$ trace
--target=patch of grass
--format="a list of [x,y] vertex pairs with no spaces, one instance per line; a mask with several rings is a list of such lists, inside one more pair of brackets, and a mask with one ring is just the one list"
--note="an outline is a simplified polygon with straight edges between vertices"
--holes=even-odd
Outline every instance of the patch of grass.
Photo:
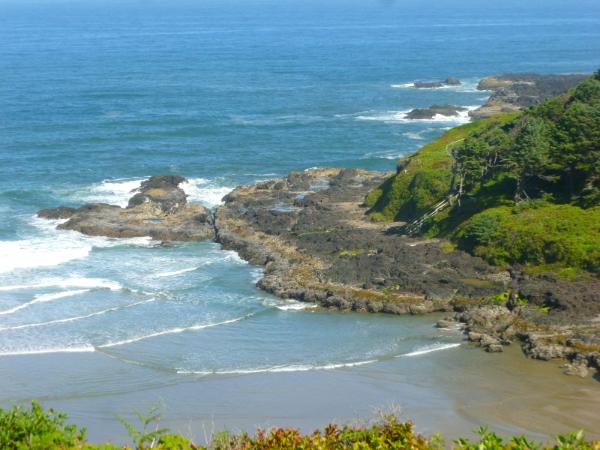
[[443,241],[440,245],[440,249],[441,249],[443,253],[448,254],[446,253],[450,253],[455,250],[456,250],[457,246],[453,243],[449,241]]
[[572,205],[547,204],[541,207],[517,210],[507,207],[491,208],[473,216],[458,228],[453,236],[459,247],[485,259],[490,263],[500,265],[517,263],[539,265],[551,265],[565,277],[576,276],[578,269],[594,272],[600,271],[600,207],[585,209]]
[[474,131],[497,122],[502,122],[514,117],[514,113],[500,116],[471,123],[449,130],[436,140],[424,146],[414,154],[399,161],[398,166],[398,173],[385,181],[382,185],[368,193],[365,199],[365,203],[370,209],[371,218],[376,221],[409,220],[423,213],[436,203],[446,197],[451,187],[452,177],[452,158],[446,148],[451,144],[465,138]]
[[355,257],[363,254],[367,252],[366,250],[362,249],[352,249],[348,250],[341,250],[338,252],[338,256],[341,257]]

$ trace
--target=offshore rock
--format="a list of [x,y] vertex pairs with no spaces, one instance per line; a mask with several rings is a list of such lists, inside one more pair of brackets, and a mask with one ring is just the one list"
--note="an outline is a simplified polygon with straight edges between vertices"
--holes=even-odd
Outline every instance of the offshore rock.
[[448,77],[446,80],[429,82],[416,82],[412,85],[416,88],[439,88],[447,86],[455,86],[461,84],[460,80],[454,77]]
[[197,241],[214,237],[213,217],[210,210],[201,205],[188,203],[185,193],[179,186],[186,178],[170,175],[152,177],[142,183],[139,189],[135,190],[126,208],[100,203],[84,205],[76,209],[62,206],[54,209],[41,210],[37,213],[39,217],[50,219],[67,219],[67,221],[59,225],[57,229],[72,230],[93,236],[103,236],[121,238],[142,237],[147,236],[164,241]]
[[459,113],[467,110],[467,108],[459,106],[447,105],[432,105],[431,107],[422,109],[420,108],[414,109],[406,114],[406,118],[415,120],[432,119],[437,115],[449,117],[455,117],[459,115]]

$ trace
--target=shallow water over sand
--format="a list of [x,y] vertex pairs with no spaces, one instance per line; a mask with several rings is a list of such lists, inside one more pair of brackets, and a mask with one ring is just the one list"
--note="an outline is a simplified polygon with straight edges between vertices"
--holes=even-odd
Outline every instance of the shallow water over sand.
[[[109,438],[124,443],[128,437],[114,415],[131,416],[132,407],[145,408],[160,399],[165,406],[162,424],[201,441],[212,431],[223,429],[253,431],[256,427],[293,426],[308,431],[332,420],[343,422],[375,416],[379,410],[400,411],[402,418],[414,420],[419,431],[426,433],[442,432],[446,436],[468,435],[475,428],[483,424],[492,424],[492,428],[502,433],[525,433],[541,440],[547,431],[557,432],[586,428],[590,437],[599,437],[597,413],[600,408],[600,391],[597,381],[563,376],[554,363],[526,360],[515,347],[502,354],[490,355],[464,343],[459,347],[426,353],[409,357],[392,358],[369,365],[326,370],[197,376],[176,374],[128,363],[101,353],[23,356],[0,358],[0,372],[5,380],[10,380],[14,397],[1,402],[6,404],[32,396],[40,398],[47,404],[69,412],[75,422],[88,426],[91,438],[97,440]],[[425,326],[434,318],[415,318]]]

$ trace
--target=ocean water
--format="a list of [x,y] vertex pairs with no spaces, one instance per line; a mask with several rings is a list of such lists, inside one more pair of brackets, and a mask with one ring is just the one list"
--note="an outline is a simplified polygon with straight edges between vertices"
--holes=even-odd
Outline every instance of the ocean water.
[[[499,4],[471,1],[360,1],[304,2],[299,0],[218,2],[0,1],[0,359],[1,405],[39,397],[58,402],[78,398],[68,406],[76,413],[89,412],[90,398],[107,398],[125,392],[149,393],[136,399],[141,403],[154,401],[154,389],[269,373],[351,372],[390,366],[390,361],[433,357],[438,353],[461,352],[462,339],[458,331],[432,329],[432,319],[318,312],[299,303],[275,299],[253,286],[262,272],[212,242],[190,243],[162,249],[149,239],[89,238],[73,232],[55,230],[56,222],[34,218],[37,209],[99,201],[123,205],[145,176],[174,172],[190,179],[184,186],[190,200],[214,208],[232,187],[316,166],[358,167],[386,171],[395,169],[395,160],[440,135],[446,129],[468,121],[468,116],[410,121],[404,115],[412,108],[449,103],[473,108],[484,103],[490,93],[475,90],[478,80],[486,75],[510,72],[566,73],[595,71],[600,65],[600,4],[595,1],[506,1]],[[419,90],[409,87],[414,80],[438,80],[452,75],[462,79],[461,86]],[[110,360],[120,375],[117,381],[98,368]],[[36,375],[52,371],[51,380]],[[28,376],[17,375],[26,367]]]

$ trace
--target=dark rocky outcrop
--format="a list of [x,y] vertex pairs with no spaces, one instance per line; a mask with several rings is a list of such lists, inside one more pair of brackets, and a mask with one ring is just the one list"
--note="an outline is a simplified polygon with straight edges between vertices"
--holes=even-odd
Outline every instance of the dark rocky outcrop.
[[454,77],[448,77],[447,79],[439,81],[427,82],[415,82],[413,86],[416,88],[439,88],[447,86],[455,86],[461,84],[460,80]]
[[460,112],[465,111],[468,109],[460,106],[446,105],[433,105],[428,108],[418,108],[412,110],[406,114],[406,118],[415,120],[424,119],[433,119],[437,115],[439,115],[451,117],[458,116]]
[[130,200],[126,208],[101,203],[84,205],[76,209],[62,206],[58,208],[38,211],[38,217],[50,219],[69,219],[58,226],[59,229],[74,230],[88,235],[124,238],[148,236],[158,240],[171,241],[184,240],[182,241],[210,239],[214,237],[213,217],[210,211],[201,205],[188,203],[185,192],[178,185],[186,180],[182,177],[166,175],[152,177],[142,183]]
[[478,89],[494,91],[485,105],[469,113],[473,119],[481,119],[498,113],[519,111],[561,94],[574,87],[589,76],[580,74],[558,75],[518,74],[505,74],[505,75],[485,77],[479,82]]
[[496,270],[479,259],[462,252],[442,250],[440,240],[422,241],[389,233],[390,225],[371,223],[365,215],[366,208],[361,206],[365,194],[383,180],[386,175],[358,170],[320,169],[291,173],[288,178],[239,187],[224,199],[226,203],[216,211],[217,240],[226,248],[236,250],[245,260],[265,266],[265,274],[258,287],[281,297],[316,303],[324,307],[348,310],[412,314],[451,310],[451,302],[455,296],[479,297],[502,291],[505,287],[503,281],[495,281]]

